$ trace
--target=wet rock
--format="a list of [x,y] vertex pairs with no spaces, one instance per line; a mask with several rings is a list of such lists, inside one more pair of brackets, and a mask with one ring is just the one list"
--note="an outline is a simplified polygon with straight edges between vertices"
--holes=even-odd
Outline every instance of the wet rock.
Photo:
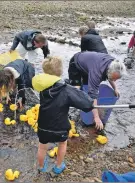
[[119,44],[124,45],[126,44],[126,42],[122,42]]
[[110,38],[110,40],[116,40],[114,38]]
[[86,177],[85,180],[84,178],[82,182],[96,182],[90,178]]
[[48,37],[48,40],[54,42],[56,41],[56,37]]
[[128,163],[129,166],[133,168],[135,168],[135,163]]
[[81,154],[79,157],[80,160],[83,160],[84,158]]
[[58,38],[57,37],[56,42],[63,44],[65,43],[66,38]]
[[75,172],[71,172],[70,175],[75,176],[81,176],[79,173]]
[[89,158],[89,157],[85,159],[84,162],[86,163],[90,163],[94,161],[94,159],[93,158]]
[[134,162],[133,158],[129,157],[128,156],[128,160],[130,163],[134,163]]
[[125,58],[124,61],[124,63],[128,69],[134,68],[133,67],[134,63],[134,59],[130,58]]
[[50,177],[53,178],[59,177],[58,176],[58,175],[51,171],[50,173]]
[[117,32],[116,30],[116,33],[121,34],[123,34],[123,31],[122,30],[118,30]]
[[98,178],[94,177],[94,180],[97,182],[103,182]]
[[76,43],[74,43],[74,42],[70,40],[68,43],[69,45],[78,46],[80,45]]

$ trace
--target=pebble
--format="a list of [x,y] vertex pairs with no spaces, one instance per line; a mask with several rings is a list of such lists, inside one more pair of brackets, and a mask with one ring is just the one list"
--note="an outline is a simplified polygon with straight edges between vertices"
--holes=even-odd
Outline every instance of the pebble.
[[89,163],[94,161],[93,158],[87,158],[83,161],[86,163]]
[[75,172],[71,172],[70,175],[75,176],[81,176],[79,173]]
[[128,163],[129,166],[133,168],[135,168],[135,163]]
[[134,162],[133,158],[129,157],[128,156],[128,160],[130,163],[134,163]]
[[79,156],[80,160],[83,160],[85,158],[81,155]]
[[94,177],[94,180],[97,182],[103,182],[98,178]]

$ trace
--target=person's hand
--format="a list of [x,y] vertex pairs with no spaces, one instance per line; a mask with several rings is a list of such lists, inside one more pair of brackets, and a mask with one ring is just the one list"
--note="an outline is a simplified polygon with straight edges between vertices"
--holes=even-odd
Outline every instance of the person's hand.
[[9,52],[11,53],[15,50],[10,49]]
[[19,108],[22,109],[23,107],[22,103],[22,99],[21,96],[18,100]]
[[114,90],[116,97],[120,97],[120,94],[118,90],[116,89]]
[[9,96],[7,96],[6,99],[6,104],[10,104],[8,103],[12,101],[11,100]]
[[95,126],[97,130],[102,130],[104,127],[102,122],[99,117],[95,117],[97,118],[94,118],[96,125]]

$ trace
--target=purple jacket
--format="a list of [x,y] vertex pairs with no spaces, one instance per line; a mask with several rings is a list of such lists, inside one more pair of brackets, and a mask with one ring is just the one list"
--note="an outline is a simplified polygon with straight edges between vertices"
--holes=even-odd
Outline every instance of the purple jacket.
[[103,53],[91,52],[87,51],[85,52],[80,52],[74,55],[74,60],[76,64],[76,67],[81,71],[87,75],[88,75],[88,85],[89,93],[90,97],[94,99],[98,97],[99,86],[101,82],[107,80],[107,71],[110,64],[115,58],[107,54]]

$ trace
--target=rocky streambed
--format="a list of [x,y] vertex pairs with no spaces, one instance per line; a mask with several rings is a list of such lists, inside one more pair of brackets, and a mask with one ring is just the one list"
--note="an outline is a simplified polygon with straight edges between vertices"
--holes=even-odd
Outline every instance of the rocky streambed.
[[[16,182],[28,183],[50,181],[74,181],[99,182],[101,179],[102,172],[109,169],[118,173],[124,173],[128,171],[134,171],[135,165],[134,152],[135,148],[134,144],[135,134],[135,122],[134,124],[135,113],[134,109],[114,109],[111,115],[105,129],[109,140],[108,144],[104,146],[98,144],[95,140],[95,134],[93,129],[86,128],[81,125],[77,111],[72,111],[72,116],[77,122],[77,127],[78,131],[82,136],[68,141],[68,148],[65,160],[67,167],[66,171],[60,176],[56,177],[52,174],[37,174],[36,159],[38,140],[36,134],[27,126],[18,122],[17,126],[11,128],[3,126],[2,120],[1,118],[0,145],[0,182],[7,182],[4,178],[4,171],[9,168],[16,169],[21,171],[21,176]],[[135,26],[135,18],[126,17],[128,13],[123,12],[121,6],[121,2],[110,4],[110,2],[106,3],[100,7],[102,13],[94,15],[86,11],[87,7],[83,11],[78,1],[77,3],[78,8],[75,8],[75,4],[70,2],[60,3],[53,3],[52,6],[47,3],[45,7],[51,7],[45,14],[40,4],[34,3],[33,6],[28,3],[19,4],[20,2],[11,5],[3,2],[1,5],[2,12],[5,12],[6,20],[4,23],[3,14],[0,15],[3,23],[1,34],[0,53],[7,51],[10,47],[11,42],[15,33],[27,28],[39,28],[48,36],[51,55],[60,56],[63,60],[64,70],[62,78],[68,78],[67,72],[69,60],[76,52],[80,51],[79,45],[80,39],[77,32],[79,26],[84,24],[85,20],[89,18],[97,21],[97,28],[102,36],[105,44],[108,49],[109,53],[122,61],[126,56],[127,45]],[[117,85],[121,95],[118,104],[126,104],[135,102],[135,97],[134,93],[135,89],[135,72],[134,61],[132,66],[128,71],[128,76],[117,82]],[[115,12],[121,12],[123,17],[110,17],[110,13],[106,13],[107,6],[110,10],[111,5]],[[125,12],[126,12],[128,8],[133,9],[131,3],[126,2],[123,6]],[[41,72],[41,64],[36,64],[36,72]],[[23,10],[23,20],[16,16],[19,10],[21,15]],[[53,9],[55,5],[55,8],[61,7],[57,13],[53,14]],[[91,4],[88,7],[93,7],[93,11],[96,6],[99,12],[99,6]],[[55,159],[50,159],[50,168],[52,165]],[[67,7],[71,9],[67,14],[66,9]],[[34,100],[34,96],[31,95],[30,99]],[[17,13],[12,14],[13,10]],[[41,10],[40,14],[37,10]],[[107,14],[103,16],[103,12]],[[119,10],[116,9],[118,5]],[[36,104],[39,101],[35,101]]]

